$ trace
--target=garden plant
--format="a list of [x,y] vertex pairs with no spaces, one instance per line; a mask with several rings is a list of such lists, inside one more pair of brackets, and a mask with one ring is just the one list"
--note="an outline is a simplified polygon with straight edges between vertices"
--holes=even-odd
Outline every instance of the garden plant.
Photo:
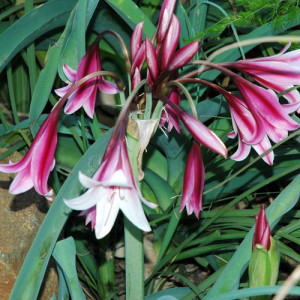
[[[134,1],[130,0],[27,0],[22,2],[0,0],[0,59],[1,83],[0,130],[1,160],[18,151],[24,158],[0,164],[0,173],[16,173],[9,186],[9,193],[20,196],[32,189],[49,203],[49,208],[26,257],[11,293],[11,299],[37,299],[50,259],[55,261],[59,280],[58,290],[50,299],[126,299],[130,300],[179,299],[269,299],[280,291],[300,260],[300,214],[298,202],[300,194],[300,140],[299,133],[300,94],[297,89],[300,84],[300,5],[297,1],[193,0],[189,1],[159,0]],[[285,291],[292,297],[300,297],[300,288],[296,284]],[[124,278],[117,278],[116,269],[124,262]]]

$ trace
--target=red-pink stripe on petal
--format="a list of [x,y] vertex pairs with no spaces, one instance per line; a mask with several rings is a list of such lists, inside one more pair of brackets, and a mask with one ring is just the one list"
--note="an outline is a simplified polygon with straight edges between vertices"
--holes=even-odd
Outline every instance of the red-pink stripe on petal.
[[171,21],[166,37],[163,43],[162,50],[161,65],[161,69],[163,70],[167,67],[175,52],[179,42],[180,34],[180,25],[179,21],[175,15],[173,15]]
[[76,73],[78,72],[67,65],[65,63],[63,66],[63,71],[66,76],[68,79],[69,80],[72,82],[74,82],[76,78]]
[[93,82],[92,86],[93,85],[92,89],[89,89],[84,92],[85,91],[83,89],[79,94],[77,89],[70,97],[65,107],[64,112],[67,114],[71,114],[78,110],[79,109],[84,105],[85,101],[89,101],[93,95],[95,95],[95,91],[97,91],[97,87]]
[[[168,131],[169,133],[172,129],[174,127],[179,134],[181,133],[180,126],[180,119],[178,115],[174,109],[171,106],[167,105],[165,106],[165,110],[163,116],[164,117],[165,117],[168,122]],[[178,106],[180,105],[180,90],[177,88],[172,88],[170,93],[169,100],[173,103]]]
[[239,141],[238,145],[238,149],[237,150],[231,157],[231,159],[238,161],[241,161],[247,158],[250,152],[251,148],[251,146],[243,142],[241,137],[239,135],[238,137],[238,141]]
[[167,30],[168,30],[170,21],[175,7],[176,1],[177,0],[165,0],[163,3],[160,14],[158,24],[158,28],[157,37],[158,43],[161,43],[165,37]]
[[271,124],[276,127],[280,129],[289,130],[294,130],[298,128],[299,124],[295,121],[287,114],[286,114],[281,106],[277,97],[273,90],[267,90],[263,88],[253,84],[245,80],[240,80],[240,78],[236,78],[235,81],[243,97],[246,101],[247,105],[252,104],[256,107],[258,113],[266,120]]
[[95,86],[92,93],[89,96],[83,104],[83,108],[88,116],[92,119],[94,115],[94,113],[96,101],[97,94],[98,90],[96,86]]
[[134,89],[141,80],[141,77],[140,72],[138,68],[136,68],[134,73],[132,77],[132,90]]
[[[266,135],[263,140],[258,144],[257,145],[253,145],[253,147],[258,154],[259,155],[260,155],[271,148],[271,145],[268,137]],[[270,152],[262,157],[262,158],[267,164],[272,165],[273,165],[274,158],[274,154],[272,150],[271,152]]]
[[255,230],[252,242],[252,248],[254,248],[256,244],[258,244],[264,247],[268,250],[270,250],[270,238],[271,236],[270,229],[265,213],[264,207],[262,206],[259,214],[255,216],[256,221]]
[[299,115],[300,111],[300,101],[299,103],[283,104],[282,107],[284,111],[288,114],[295,112],[297,112]]
[[228,137],[232,139],[236,137],[237,135],[238,134],[234,131],[231,132],[227,134],[226,133],[227,137]]
[[56,148],[57,142],[57,132],[58,122],[59,110],[55,111],[52,111],[52,113],[46,122],[48,123],[42,135],[33,149],[31,165],[31,172],[33,183],[37,192],[42,195],[47,195],[50,191],[47,183],[49,175],[52,170],[54,166],[54,156]]
[[204,164],[202,158],[201,149],[200,145],[196,142],[194,142],[192,147],[189,153],[184,174],[183,193],[180,208],[180,212],[186,207],[188,215],[192,214],[194,212],[197,218],[199,218],[199,215],[202,208],[202,196],[204,187],[205,173]]
[[266,122],[265,125],[266,132],[269,138],[275,143],[277,143],[286,138],[287,138],[288,134],[288,131],[286,130],[279,129]]
[[[78,81],[87,75],[101,70],[100,59],[99,49],[97,43],[95,43],[91,45],[91,46],[84,57],[81,60],[78,66],[77,74],[76,75],[76,81]],[[97,78],[92,78],[88,80],[77,89],[77,96],[78,98],[83,97],[87,97],[87,95],[91,94],[93,90],[94,86],[97,82]]]
[[133,61],[137,54],[142,44],[143,27],[144,21],[140,22],[136,25],[131,37],[130,49],[131,57],[131,61]]
[[150,39],[147,37],[145,41],[146,49],[146,56],[148,67],[149,73],[150,71],[151,78],[153,82],[155,81],[158,75],[159,70],[158,59],[153,45]]
[[10,186],[9,191],[10,193],[14,195],[25,192],[29,190],[33,187],[33,182],[30,169],[30,164],[28,164],[24,169],[17,174]]
[[300,83],[300,68],[283,62],[273,61],[257,62],[253,61],[253,62],[242,61],[234,65],[235,68],[241,71],[261,78],[269,82],[277,82],[281,85],[298,84]]
[[73,86],[75,84],[70,84],[66,86],[58,89],[55,89],[54,91],[59,97],[63,97]]
[[192,135],[198,142],[202,144],[206,147],[219,154],[226,158],[228,153],[226,148],[222,141],[220,140],[218,136],[207,127],[199,121],[194,118],[190,115],[182,110],[179,114],[179,116],[181,120]]
[[237,127],[243,134],[243,140],[250,144],[255,144],[261,141],[265,134],[264,127],[259,123],[257,123],[257,119],[254,118],[243,99],[240,98],[230,93],[226,93],[222,95],[224,95],[228,102],[234,123]]
[[30,153],[28,152],[20,161],[16,162],[9,161],[9,164],[0,164],[0,170],[1,172],[10,173],[15,173],[19,172],[25,168],[30,162],[31,158],[31,151]]
[[193,57],[198,51],[200,46],[199,41],[194,41],[181,48],[176,52],[172,58],[172,59],[167,67],[167,70],[171,71],[180,68],[185,65],[189,63]]
[[287,99],[290,103],[295,105],[289,107],[284,105],[282,105],[282,107],[287,114],[292,113],[296,111],[300,114],[300,94],[298,90],[293,90],[287,93],[283,93],[287,90],[293,88],[293,85],[281,85],[281,83],[275,82],[271,82],[267,81],[262,78],[248,74],[250,76],[259,83],[267,88],[275,90],[275,91],[283,94],[283,97]]
[[137,67],[140,70],[146,58],[146,48],[145,43],[144,41],[140,48],[136,56],[136,57],[133,58],[133,60],[131,68],[131,76],[133,75]]
[[119,92],[119,90],[116,84],[104,79],[105,78],[101,77],[98,82],[98,86],[100,91],[106,94],[115,94]]

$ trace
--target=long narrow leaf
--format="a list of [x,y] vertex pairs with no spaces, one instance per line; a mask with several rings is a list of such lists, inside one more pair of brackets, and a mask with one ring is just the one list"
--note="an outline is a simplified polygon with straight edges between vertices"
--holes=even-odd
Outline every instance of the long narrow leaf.
[[70,12],[76,3],[76,0],[60,1],[62,0],[52,0],[34,9],[11,25],[5,32],[0,35],[0,43],[1,47],[0,56],[0,73],[11,59],[22,49],[28,45],[37,38],[48,32],[65,24]]

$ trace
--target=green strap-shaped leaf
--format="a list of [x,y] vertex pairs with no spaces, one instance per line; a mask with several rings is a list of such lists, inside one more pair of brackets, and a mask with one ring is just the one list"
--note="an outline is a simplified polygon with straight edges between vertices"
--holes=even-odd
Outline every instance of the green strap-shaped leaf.
[[131,0],[106,0],[107,3],[117,12],[119,16],[121,16],[128,25],[133,29],[138,22],[144,21],[144,24],[143,31],[147,36],[151,37],[155,32],[156,28],[148,18],[138,6]]
[[[222,274],[218,279],[212,289],[208,293],[205,299],[215,299],[214,296],[229,292],[238,288],[240,278],[242,274],[245,270],[248,264],[250,258],[252,246],[252,238],[254,230],[254,226],[247,235],[244,240],[227,265]],[[300,174],[285,188],[269,207],[266,212],[269,223],[271,228],[275,228],[274,227],[284,215],[286,213],[293,208],[299,199],[300,195],[300,191],[299,187],[300,183]]]
[[67,239],[57,242],[52,254],[57,263],[59,267],[62,271],[68,287],[72,300],[79,300],[86,299],[83,292],[77,275],[76,264],[76,249],[74,239],[71,237],[67,238]]
[[58,300],[70,300],[69,293],[67,285],[63,272],[59,266],[57,269],[57,271],[59,280],[58,293]]
[[58,71],[61,78],[65,80],[67,79],[64,74],[62,68],[63,64],[66,64],[72,68],[76,69],[78,64],[80,60],[85,54],[86,39],[85,37],[86,33],[86,29],[92,17],[99,2],[99,0],[79,0],[74,11],[74,16],[71,21],[70,27],[65,38],[58,66]]
[[[224,300],[243,299],[251,297],[263,295],[273,295],[279,292],[279,290],[283,287],[281,286],[265,286],[263,287],[249,288],[233,291],[211,298],[213,300]],[[300,296],[300,287],[292,287],[288,292],[289,295],[295,295]]]
[[[59,40],[47,51],[46,64],[39,77],[31,101],[29,117],[31,122],[35,121],[41,114],[49,98],[57,73],[57,69],[62,72],[62,68],[58,68],[58,61],[62,64],[68,64],[69,66],[70,59],[76,59],[76,67],[79,59],[85,54],[85,31],[91,19],[99,1],[100,0],[85,0],[79,2],[73,10],[70,16],[66,26]],[[69,47],[69,43],[66,44],[66,41],[70,42],[71,40],[76,42],[71,44],[75,47]],[[61,77],[66,78],[61,73]]]
[[80,170],[89,176],[93,174],[98,167],[103,154],[111,134],[111,130],[94,143],[88,150],[77,164],[65,182],[57,195],[48,212],[25,259],[11,294],[11,299],[15,300],[22,299],[36,299],[45,273],[46,268],[57,239],[71,211],[71,209],[64,204],[63,200],[64,198],[69,199],[78,196],[82,188],[82,187],[78,179],[78,172]]
[[52,0],[32,10],[10,26],[5,32],[0,35],[0,73],[8,63],[18,52],[37,38],[49,31],[62,26],[65,24],[70,13],[77,1],[73,0],[64,1],[58,0]]

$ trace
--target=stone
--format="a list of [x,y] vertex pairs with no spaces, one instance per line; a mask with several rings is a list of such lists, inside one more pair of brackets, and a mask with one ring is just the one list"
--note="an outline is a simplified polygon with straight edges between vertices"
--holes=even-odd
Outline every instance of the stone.
[[[23,262],[48,209],[49,205],[48,201],[43,197],[37,194],[34,189],[19,195],[12,195],[8,192],[9,186],[14,177],[14,174],[8,174],[0,172],[0,219],[1,221],[0,230],[0,294],[2,300],[8,299],[13,286]],[[45,300],[50,299],[57,290],[58,282],[56,271],[52,264],[47,273],[47,279],[44,283],[40,292],[39,298]],[[19,161],[23,156],[19,153],[15,153],[0,161],[1,164],[6,164],[10,161]],[[0,149],[0,154],[4,153],[6,149]]]

